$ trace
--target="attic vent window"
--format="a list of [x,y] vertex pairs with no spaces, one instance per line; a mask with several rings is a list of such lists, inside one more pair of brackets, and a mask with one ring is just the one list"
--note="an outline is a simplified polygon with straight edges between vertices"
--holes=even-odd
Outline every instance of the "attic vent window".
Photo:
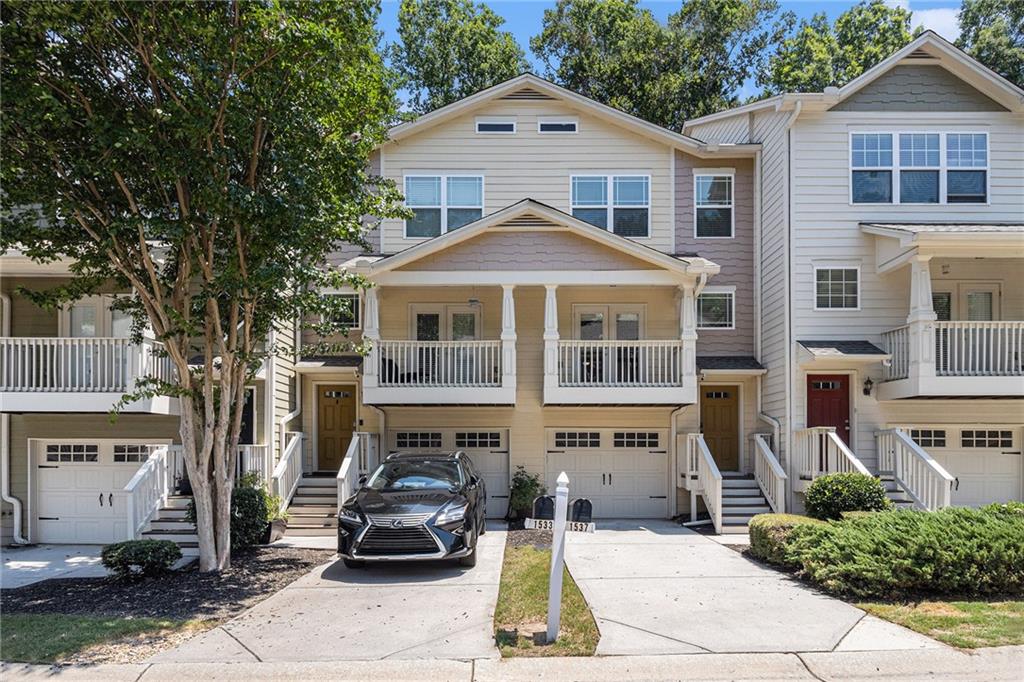
[[476,119],[476,132],[490,134],[512,134],[516,133],[516,122],[513,120]]
[[570,134],[578,132],[578,121],[574,119],[542,119],[538,121],[538,132],[542,134]]

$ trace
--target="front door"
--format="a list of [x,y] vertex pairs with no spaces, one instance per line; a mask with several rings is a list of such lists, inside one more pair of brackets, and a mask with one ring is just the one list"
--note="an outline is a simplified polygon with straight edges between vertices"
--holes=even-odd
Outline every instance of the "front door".
[[318,391],[317,470],[337,472],[352,441],[356,418],[355,390],[353,386],[337,385],[320,385]]
[[807,375],[807,427],[821,426],[833,427],[846,444],[850,445],[850,396],[848,375]]
[[723,471],[739,471],[740,442],[739,435],[739,386],[704,386],[701,391],[700,406],[701,432],[719,469]]

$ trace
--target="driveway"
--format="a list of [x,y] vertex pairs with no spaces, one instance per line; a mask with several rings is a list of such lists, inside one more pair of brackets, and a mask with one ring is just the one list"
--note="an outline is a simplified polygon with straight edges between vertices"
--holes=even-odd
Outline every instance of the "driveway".
[[477,567],[467,569],[450,562],[369,565],[366,569],[347,569],[340,560],[324,565],[229,622],[153,658],[151,662],[296,661],[317,661],[440,658],[451,659],[498,658],[492,630],[506,536],[503,524],[491,524],[480,541]]
[[52,578],[82,578],[105,577],[107,572],[100,562],[100,552],[103,547],[86,545],[34,545],[25,547],[5,547],[2,552],[3,556],[2,569],[0,569],[0,586],[4,589],[16,588]]
[[598,521],[595,534],[570,533],[566,554],[567,565],[597,619],[601,637],[596,653],[606,655],[756,652],[801,652],[907,649],[944,647],[935,641],[873,617],[848,604],[825,595],[778,572],[762,566],[710,538],[668,521]]

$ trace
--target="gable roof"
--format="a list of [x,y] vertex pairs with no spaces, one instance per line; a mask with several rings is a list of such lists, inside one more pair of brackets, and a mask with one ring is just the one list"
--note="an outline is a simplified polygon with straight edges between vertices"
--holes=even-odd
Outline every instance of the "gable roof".
[[700,156],[712,154],[724,147],[735,153],[753,153],[761,145],[727,145],[707,144],[695,138],[675,132],[603,104],[555,84],[532,73],[525,73],[423,115],[412,121],[400,124],[390,129],[389,138],[382,146],[409,137],[457,116],[466,114],[496,100],[560,100],[575,108],[584,110],[613,124],[669,146],[676,147]]
[[425,257],[466,241],[490,229],[499,226],[503,229],[523,231],[567,231],[621,252],[650,264],[654,267],[690,276],[713,275],[719,273],[720,267],[711,261],[700,257],[677,258],[580,220],[571,215],[543,203],[527,198],[457,229],[413,246],[394,255],[371,261],[363,260],[369,277],[402,267]]

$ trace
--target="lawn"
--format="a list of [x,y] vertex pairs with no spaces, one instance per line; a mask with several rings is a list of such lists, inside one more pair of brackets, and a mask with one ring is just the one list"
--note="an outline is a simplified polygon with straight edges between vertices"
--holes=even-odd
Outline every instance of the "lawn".
[[985,601],[925,601],[911,604],[859,603],[859,607],[872,614],[956,647],[968,649],[1009,645],[1024,645],[1024,601],[989,602]]
[[533,633],[545,630],[551,551],[530,546],[506,546],[497,606],[495,613],[495,630],[498,646],[503,657],[524,656],[592,656],[600,639],[597,626],[579,589],[566,569],[563,580],[561,630],[557,641],[551,645],[535,645],[532,638]]
[[156,635],[161,637],[207,627],[198,621],[186,621],[151,618],[126,618],[110,616],[75,616],[51,614],[43,615],[12,615],[3,615],[0,625],[0,656],[1,660],[37,663],[54,663],[61,662],[91,648],[142,635]]

